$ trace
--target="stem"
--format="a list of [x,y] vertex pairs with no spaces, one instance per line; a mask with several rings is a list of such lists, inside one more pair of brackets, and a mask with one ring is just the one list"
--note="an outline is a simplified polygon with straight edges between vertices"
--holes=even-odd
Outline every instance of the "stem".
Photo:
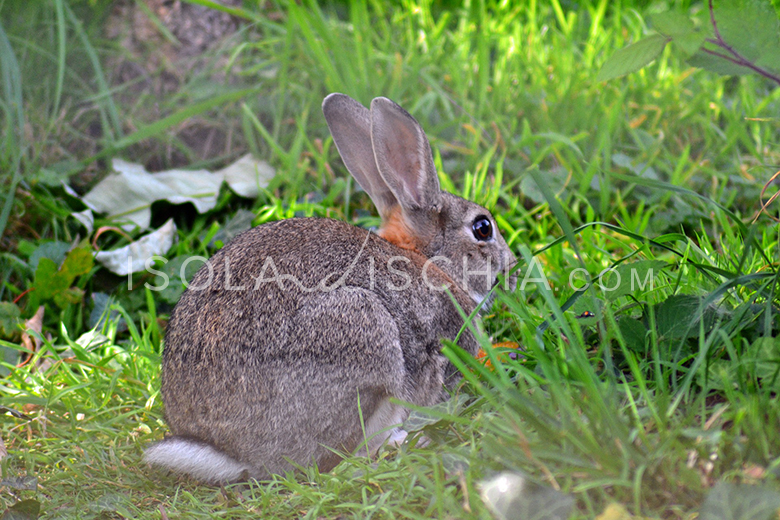
[[713,7],[713,0],[708,0],[708,5],[711,23],[713,28],[715,37],[714,39],[709,38],[705,41],[725,50],[732,57],[702,47],[701,50],[706,53],[721,58],[730,62],[747,68],[766,78],[775,82],[780,86],[780,76],[774,74],[770,71],[756,65],[751,61],[743,56],[731,46],[724,41],[719,31]]

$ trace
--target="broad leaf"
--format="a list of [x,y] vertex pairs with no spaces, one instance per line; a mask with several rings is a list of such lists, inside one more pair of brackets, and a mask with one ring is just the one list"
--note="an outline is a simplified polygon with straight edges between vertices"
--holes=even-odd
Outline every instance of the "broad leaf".
[[89,272],[92,268],[94,264],[94,261],[91,250],[87,248],[76,248],[69,253],[62,265],[60,269],[65,277],[69,279],[71,283],[75,280],[75,278]]
[[[714,15],[718,31],[724,43],[735,51],[740,57],[734,56],[727,48],[709,43],[705,44],[706,49],[731,58],[728,60],[700,50],[688,60],[690,64],[721,74],[728,75],[748,74],[753,70],[733,62],[741,57],[758,66],[765,67],[775,70],[780,70],[780,20],[767,0],[730,0],[715,2]],[[707,9],[701,15],[703,24],[712,26]],[[715,37],[715,30],[710,26],[711,37]]]
[[61,241],[52,241],[48,242],[44,242],[33,251],[29,259],[29,265],[32,270],[35,271],[41,258],[48,258],[58,265],[62,263],[71,247],[71,244]]
[[10,338],[17,335],[20,331],[18,325],[20,322],[21,310],[17,305],[11,302],[0,302],[0,338]]
[[760,337],[750,347],[750,351],[752,355],[753,361],[752,373],[757,377],[762,379],[765,384],[772,384],[775,388],[780,387],[780,337]]
[[227,243],[239,234],[249,229],[256,216],[253,212],[243,209],[239,209],[227,223],[225,223],[213,237],[209,243],[209,246],[216,246],[220,247]]
[[684,13],[672,10],[663,12],[651,14],[650,19],[655,29],[660,33],[671,38],[674,44],[677,45],[689,56],[697,52],[705,40],[706,35],[703,31],[697,30],[691,19]]
[[40,259],[36,270],[33,284],[34,290],[31,294],[28,306],[33,309],[37,308],[40,303],[53,299],[58,306],[62,308],[79,301],[83,295],[81,290],[71,287],[77,277],[89,272],[93,265],[92,252],[87,248],[76,248],[70,252],[59,269],[54,261],[45,257]]
[[695,325],[696,322],[695,315],[701,304],[701,299],[695,296],[683,295],[673,295],[653,307],[653,311],[655,315],[656,326],[659,336],[664,339],[678,339],[684,337],[690,337],[698,334],[698,329]]
[[635,352],[642,353],[646,352],[646,343],[647,329],[641,321],[627,317],[622,317],[617,323],[626,345],[626,347]]
[[39,517],[40,509],[40,503],[33,499],[28,499],[16,503],[7,509],[0,518],[0,520],[35,520]]
[[[686,60],[690,65],[722,75],[735,76],[750,74],[754,71],[748,68],[708,53],[702,50],[700,50]],[[726,54],[709,43],[704,47],[720,54]]]
[[654,34],[617,51],[609,57],[603,65],[596,78],[597,81],[603,81],[622,76],[641,69],[657,58],[663,50],[666,44],[670,41],[668,37],[658,34]]
[[709,493],[703,505],[699,516],[700,520],[770,520],[777,519],[780,508],[780,493],[763,487],[746,485],[736,485],[722,482],[715,486]]

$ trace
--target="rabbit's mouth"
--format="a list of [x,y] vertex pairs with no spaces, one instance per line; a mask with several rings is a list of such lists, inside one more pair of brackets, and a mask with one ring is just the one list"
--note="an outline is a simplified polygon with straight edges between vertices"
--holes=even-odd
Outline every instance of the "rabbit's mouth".
[[516,275],[514,273],[506,275],[508,278],[502,278],[496,277],[487,291],[483,292],[476,290],[470,290],[469,294],[474,301],[476,302],[480,309],[479,312],[482,313],[490,308],[495,298],[495,294],[497,290],[504,290],[511,293],[515,291],[517,284],[517,280]]

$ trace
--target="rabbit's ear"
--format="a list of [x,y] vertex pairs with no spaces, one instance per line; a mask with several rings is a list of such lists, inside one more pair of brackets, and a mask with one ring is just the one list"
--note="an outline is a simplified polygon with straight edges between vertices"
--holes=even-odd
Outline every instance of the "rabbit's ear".
[[440,187],[429,143],[420,125],[406,110],[387,98],[379,97],[372,100],[370,113],[371,127],[371,138],[376,164],[382,177],[394,194],[404,213],[408,214],[423,210],[439,210],[441,203]]
[[398,204],[393,193],[383,179],[377,167],[371,142],[371,120],[369,110],[358,102],[348,96],[338,93],[332,93],[325,98],[322,105],[323,112],[337,148],[346,166],[363,190],[367,192],[383,218],[387,218]]

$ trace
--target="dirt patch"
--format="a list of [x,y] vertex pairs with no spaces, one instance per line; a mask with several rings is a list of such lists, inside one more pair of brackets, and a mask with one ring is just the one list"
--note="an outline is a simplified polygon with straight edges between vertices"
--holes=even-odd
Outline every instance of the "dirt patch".
[[[188,87],[196,75],[199,89],[216,91],[232,80],[224,74],[228,52],[217,52],[231,35],[240,29],[245,21],[221,11],[176,0],[144,0],[142,5],[132,0],[121,0],[113,9],[105,25],[104,36],[116,44],[120,52],[112,52],[106,63],[106,73],[112,86],[119,87],[114,96],[115,101],[125,107],[133,107],[128,116],[133,122],[148,124],[169,114],[172,108],[164,105],[172,95],[181,96],[182,107],[189,102]],[[204,117],[190,120],[168,131],[169,140],[142,143],[130,150],[135,160],[143,162],[151,170],[188,165],[195,159],[206,159],[238,153],[243,150],[234,150],[233,128],[223,120],[211,121]],[[220,0],[221,5],[240,8],[243,0]]]

